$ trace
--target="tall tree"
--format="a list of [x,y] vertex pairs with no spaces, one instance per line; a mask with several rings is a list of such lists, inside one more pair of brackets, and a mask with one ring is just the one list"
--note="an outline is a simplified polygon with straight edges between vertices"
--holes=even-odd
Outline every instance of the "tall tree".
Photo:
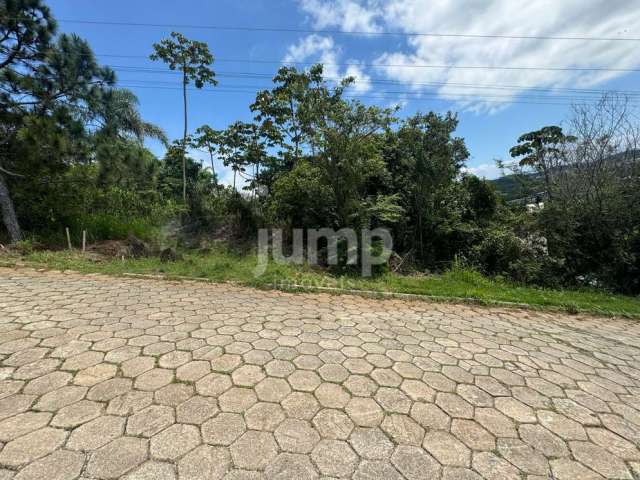
[[182,155],[183,185],[183,200],[187,205],[187,161],[186,154],[188,130],[187,95],[187,87],[192,81],[197,89],[201,89],[207,84],[216,85],[215,72],[209,67],[213,64],[214,58],[205,42],[190,40],[180,33],[172,32],[170,36],[153,45],[155,53],[151,54],[150,59],[156,61],[160,60],[167,64],[171,70],[179,70],[182,74],[182,83],[184,114],[184,126],[182,144],[183,151]]
[[196,129],[196,134],[194,137],[194,147],[202,149],[206,149],[210,157],[211,169],[213,181],[216,182],[216,174],[214,164],[214,155],[218,149],[222,138],[222,132],[214,129],[207,125],[204,125]]
[[[46,55],[49,43],[56,30],[56,22],[51,16],[49,8],[40,0],[2,0],[0,4],[0,103],[2,107],[2,135],[0,145],[5,145],[16,132],[22,110],[13,100],[23,72],[18,73],[18,69],[29,71],[33,65]],[[5,226],[13,243],[22,239],[22,234],[5,177],[18,175],[3,166],[3,160],[0,156],[0,208]]]
[[572,136],[564,134],[562,128],[558,126],[546,126],[538,130],[525,133],[518,138],[518,144],[510,149],[510,153],[513,158],[520,158],[519,165],[523,167],[531,167],[543,175],[547,191],[547,195],[551,198],[553,195],[553,174],[558,173],[557,170],[562,167],[563,162],[562,157],[565,152],[564,147],[569,143],[575,142],[576,138]]

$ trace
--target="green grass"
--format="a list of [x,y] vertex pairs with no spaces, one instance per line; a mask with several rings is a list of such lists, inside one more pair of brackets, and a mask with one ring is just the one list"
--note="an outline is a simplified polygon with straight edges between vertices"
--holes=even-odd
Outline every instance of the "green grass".
[[222,249],[205,254],[186,253],[181,261],[170,263],[162,263],[156,258],[147,258],[132,260],[120,260],[114,259],[96,262],[79,253],[42,251],[28,253],[23,256],[23,261],[46,266],[54,269],[120,275],[126,273],[159,274],[171,277],[203,278],[216,282],[236,282],[247,286],[284,288],[294,285],[303,285],[307,287],[330,287],[347,289],[427,295],[441,299],[471,299],[481,303],[492,304],[505,302],[529,305],[533,307],[561,309],[571,312],[587,312],[608,315],[622,315],[640,318],[640,298],[609,294],[605,292],[588,289],[572,290],[552,290],[518,286],[507,282],[489,279],[474,271],[458,269],[440,275],[418,276],[402,276],[390,273],[371,278],[366,278],[344,275],[338,276],[305,266],[281,265],[270,262],[265,274],[259,277],[253,276],[257,258],[252,255],[238,255]]

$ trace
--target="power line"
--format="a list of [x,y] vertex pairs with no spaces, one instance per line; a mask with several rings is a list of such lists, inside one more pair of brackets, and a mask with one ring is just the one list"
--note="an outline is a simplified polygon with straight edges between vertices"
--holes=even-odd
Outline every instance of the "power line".
[[427,32],[406,32],[377,30],[373,31],[339,30],[284,27],[240,26],[206,25],[158,23],[128,22],[82,20],[61,19],[57,21],[64,23],[110,26],[144,27],[159,28],[196,29],[224,31],[258,32],[305,33],[345,35],[382,36],[463,38],[480,39],[512,39],[535,40],[590,41],[640,41],[639,37],[625,37],[621,36],[607,37],[601,37],[584,35],[568,36],[536,35],[496,34],[474,34]]
[[590,72],[595,71],[618,72],[624,72],[629,73],[636,72],[640,72],[639,68],[588,67],[552,66],[547,67],[539,66],[511,66],[489,65],[469,65],[447,64],[399,64],[377,63],[342,62],[338,63],[293,61],[250,59],[236,59],[216,58],[214,62],[223,63],[246,63],[311,66],[320,63],[324,65],[347,67],[351,66],[377,68],[377,67],[410,68],[443,69],[467,69],[476,70],[480,69],[493,70],[522,70],[559,71],[581,71]]
[[[510,104],[546,105],[565,106],[570,106],[576,102],[551,102],[529,101],[520,101],[517,96],[513,97],[508,97],[504,100],[487,99],[482,96],[471,95],[467,97],[461,98],[462,94],[457,94],[447,95],[447,98],[432,97],[423,99],[419,98],[406,99],[400,95],[405,92],[399,92],[391,96],[387,95],[345,94],[342,97],[349,98],[378,99],[383,100],[395,100],[399,101],[410,100],[414,101],[421,100],[425,100],[442,102],[463,101],[475,101],[483,103]],[[189,91],[198,91],[212,93],[228,93],[255,94],[256,90],[248,90],[217,88],[204,88],[202,89],[188,88]],[[181,91],[182,87],[139,85],[129,85],[122,84],[121,86],[125,88],[140,89],[151,89]],[[590,101],[580,101],[576,103],[582,104],[595,104],[598,99],[587,99]],[[553,96],[548,98],[553,101]]]
[[[569,92],[586,94],[601,95],[609,93],[623,94],[631,96],[640,95],[640,90],[623,90],[607,89],[603,90],[580,88],[558,87],[538,87],[526,85],[502,84],[479,84],[452,82],[437,82],[410,82],[410,86],[424,86],[439,87],[446,86],[463,87],[467,89],[513,90],[530,90],[548,92]],[[272,80],[274,74],[252,72],[217,71],[216,77],[224,78],[243,79],[259,79]],[[181,75],[181,73],[175,71],[160,69],[147,70],[143,68],[111,65],[110,67],[119,72],[126,73],[154,73],[176,75]],[[405,85],[408,83],[396,80],[381,79],[374,77],[366,80],[366,83],[385,85]],[[358,78],[354,83],[358,84]],[[268,84],[262,88],[268,87]],[[157,80],[150,80],[158,82]]]
[[[515,92],[511,94],[477,93],[433,92],[418,91],[412,90],[405,90],[401,91],[380,91],[376,93],[389,94],[394,94],[412,96],[449,95],[491,98],[513,98],[515,97],[522,98],[570,100],[580,101],[587,100],[594,100],[594,97],[589,97],[570,95],[552,95],[532,94]],[[175,82],[170,82],[154,80],[136,79],[123,79],[122,82],[132,82],[146,84],[152,84],[152,86],[167,86],[180,89]],[[225,84],[222,88],[230,89],[249,88],[258,90],[267,89],[270,85],[254,85],[250,84],[232,85]],[[472,87],[455,87],[463,89],[466,92]],[[634,96],[640,95],[636,93]],[[213,90],[219,90],[218,88]]]

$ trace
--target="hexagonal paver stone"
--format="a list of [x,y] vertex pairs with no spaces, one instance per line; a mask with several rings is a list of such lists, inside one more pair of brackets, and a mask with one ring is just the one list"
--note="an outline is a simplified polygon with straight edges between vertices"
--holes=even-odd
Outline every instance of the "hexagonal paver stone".
[[489,394],[483,390],[474,385],[469,385],[466,384],[462,385],[458,385],[456,392],[469,403],[476,407],[493,407],[493,397]]
[[173,423],[175,420],[174,411],[171,407],[152,405],[138,412],[129,418],[127,422],[127,426],[126,430],[127,434],[136,436],[151,437]]
[[214,372],[229,373],[236,369],[240,365],[242,361],[242,357],[240,355],[230,354],[224,354],[211,361],[211,367]]
[[232,458],[236,467],[251,470],[264,470],[276,456],[278,451],[277,446],[272,434],[267,432],[247,431],[237,440],[233,444],[230,448]]
[[408,480],[420,480],[434,478],[438,478],[440,470],[440,466],[438,462],[421,448],[412,446],[398,446],[395,450],[391,457],[391,462],[402,475]]
[[11,417],[12,416],[24,412],[30,408],[37,398],[36,396],[32,395],[15,394],[0,400],[0,420]]
[[340,383],[347,379],[349,375],[349,371],[345,369],[342,365],[328,363],[319,368],[318,372],[320,376],[324,381],[331,382]]
[[281,403],[282,406],[289,417],[304,420],[311,420],[320,409],[320,405],[312,394],[299,392],[293,392],[285,398]]
[[219,408],[223,411],[237,413],[241,413],[245,411],[257,402],[257,397],[253,390],[245,388],[233,387],[218,397]]
[[516,467],[522,472],[532,475],[548,476],[549,472],[548,460],[540,453],[518,439],[506,438],[500,438],[497,443],[497,451],[500,456]]
[[265,374],[260,366],[253,365],[245,365],[235,370],[232,374],[232,380],[235,385],[247,387],[252,387],[265,378]]
[[406,394],[414,401],[419,402],[432,402],[435,397],[435,390],[434,390],[423,382],[418,380],[404,380],[400,386],[400,389]]
[[110,364],[99,364],[80,371],[74,376],[73,383],[77,385],[90,387],[108,379],[115,377],[117,372],[117,366]]
[[[493,479],[516,480],[520,480],[522,477],[518,469],[503,459],[490,452],[473,453],[473,468],[485,478]],[[582,477],[575,477],[582,479]]]
[[126,419],[121,417],[107,415],[95,419],[73,430],[65,447],[74,450],[96,450],[116,438],[123,435]]
[[47,425],[52,417],[53,414],[48,412],[25,412],[6,419],[0,422],[0,442],[7,442],[26,434],[39,429]]
[[73,377],[70,373],[66,372],[56,371],[32,380],[24,387],[23,392],[25,394],[30,394],[41,395],[57,389],[70,383]]
[[192,357],[190,352],[180,351],[172,351],[161,356],[158,361],[158,365],[163,368],[171,369],[176,368],[190,361]]
[[422,380],[428,385],[435,390],[443,392],[454,392],[456,387],[456,383],[451,380],[440,373],[434,372],[425,372]]
[[65,386],[43,395],[37,403],[32,407],[36,410],[45,411],[55,411],[81,400],[85,395],[87,391],[87,387],[73,386]]
[[145,461],[147,457],[148,440],[144,439],[129,437],[120,437],[97,450],[91,455],[87,467],[87,472],[89,476],[96,477],[102,479],[114,479],[119,478]]
[[329,383],[323,383],[318,387],[314,393],[320,404],[325,407],[330,408],[344,408],[350,399],[351,397],[345,389],[340,385]]
[[155,364],[155,358],[148,356],[137,356],[126,361],[121,364],[121,368],[122,374],[126,377],[136,377],[154,368]]
[[474,407],[457,394],[441,392],[436,395],[436,403],[441,409],[454,418],[465,418],[469,419],[473,418],[474,412]]
[[[78,478],[82,469],[85,458],[84,454],[77,452],[73,452],[66,450],[58,450],[41,459],[31,463],[21,470],[14,478],[14,480],[38,480],[42,479],[55,480],[69,480]],[[3,478],[1,472],[0,478]]]
[[204,442],[214,445],[229,445],[244,433],[246,429],[246,425],[241,415],[232,413],[226,413],[222,412],[212,419],[205,422],[202,426],[202,435]]
[[314,418],[312,422],[315,427],[322,437],[331,439],[346,440],[349,436],[354,427],[354,424],[346,414],[338,410],[328,409],[323,409]]
[[215,397],[217,397],[229,389],[232,385],[231,377],[228,375],[217,373],[212,373],[207,375],[196,382],[196,391],[201,395]]
[[[584,426],[599,426],[601,422],[595,413],[572,400],[564,398],[564,399],[555,398],[553,401],[553,405],[558,412],[576,421]],[[548,405],[543,406],[548,408]]]
[[587,438],[584,428],[578,423],[564,416],[548,410],[542,410],[537,412],[538,419],[540,424],[557,435],[566,440],[586,440]]
[[547,457],[564,457],[569,456],[569,451],[564,441],[540,425],[523,424],[519,428],[520,437],[523,441],[537,450]]
[[602,476],[579,463],[566,458],[562,459],[554,459],[549,462],[552,472],[554,480],[574,480],[578,479],[583,480],[603,480]]
[[387,480],[404,480],[404,477],[396,470],[392,464],[387,461],[378,461],[362,460],[352,478],[354,480],[384,479]]
[[359,427],[354,430],[349,439],[349,442],[358,455],[366,459],[373,460],[378,460],[387,459],[391,454],[393,450],[393,444],[385,434],[378,428],[365,428]]
[[422,442],[425,433],[425,429],[423,428],[407,415],[393,414],[387,416],[382,423],[381,428],[396,444],[403,445],[411,445],[420,446]]
[[374,395],[378,388],[378,385],[374,381],[369,378],[362,375],[350,375],[348,379],[342,385],[352,394],[357,396],[368,397]]
[[507,416],[512,418],[520,423],[535,423],[537,419],[535,413],[532,408],[511,397],[499,397],[495,399],[495,408],[497,409]]
[[316,370],[324,364],[317,356],[313,355],[301,355],[294,359],[293,362],[297,368],[305,370]]
[[284,411],[280,405],[272,403],[259,402],[245,412],[244,417],[248,428],[256,430],[267,431],[273,432],[277,427],[286,417]]
[[150,460],[145,462],[138,468],[124,477],[124,480],[153,480],[157,479],[168,480],[176,480],[176,474],[174,465],[167,463]]
[[426,429],[447,430],[451,420],[449,416],[434,404],[428,403],[416,403],[411,407],[410,416]]
[[312,480],[318,478],[318,475],[310,460],[308,455],[285,453],[280,453],[274,461],[272,461],[266,469],[265,474],[268,479],[279,480],[288,480],[307,479]]
[[126,416],[131,415],[145,408],[151,404],[153,400],[153,392],[142,392],[133,390],[114,398],[110,401],[107,407],[107,414]]
[[87,398],[90,400],[106,402],[111,400],[130,391],[132,388],[132,380],[125,378],[112,378],[94,386],[88,391]]
[[443,465],[466,467],[470,465],[470,450],[462,443],[450,434],[446,432],[438,431],[430,431],[426,433],[423,443],[423,448],[426,450]]
[[288,383],[283,379],[270,377],[263,380],[258,383],[255,388],[256,394],[260,400],[270,402],[278,402],[284,399],[292,391]]
[[63,408],[58,411],[51,422],[51,426],[65,428],[72,428],[87,422],[101,415],[103,410],[103,404],[86,400],[81,400],[81,401]]
[[321,380],[319,376],[313,371],[309,371],[297,370],[292,373],[288,378],[289,383],[293,389],[306,392],[312,392],[321,384]]
[[0,452],[0,463],[7,466],[16,467],[30,463],[52,452],[62,446],[68,435],[65,430],[46,427],[20,437],[6,444]]
[[602,428],[588,428],[587,432],[589,439],[596,444],[608,450],[619,458],[626,460],[633,460],[640,461],[640,450],[633,444],[614,433]]
[[350,400],[345,409],[347,414],[356,425],[363,427],[372,427],[379,426],[384,416],[381,408],[373,399],[369,398],[354,397]]
[[375,399],[386,411],[394,413],[409,413],[412,401],[400,390],[396,388],[382,387],[375,393]]
[[214,447],[207,445],[201,445],[187,454],[179,460],[178,465],[179,478],[194,480],[218,480],[222,479],[231,466],[231,456],[227,448],[221,447]]
[[372,371],[370,375],[380,386],[387,387],[398,387],[402,382],[402,377],[394,371],[390,369],[381,369],[379,368]]
[[80,370],[96,365],[102,362],[104,358],[104,353],[100,352],[92,351],[88,351],[74,356],[69,358],[62,364],[61,369],[64,370],[69,370],[73,371]]
[[181,423],[200,425],[214,416],[219,410],[216,401],[210,398],[202,396],[194,396],[176,407],[176,420]]
[[172,406],[177,406],[193,396],[194,392],[193,386],[179,383],[173,383],[161,388],[154,393],[154,398],[157,404]]
[[135,381],[134,386],[137,389],[145,391],[152,391],[157,390],[167,385],[173,381],[173,371],[159,368],[154,368],[138,376]]
[[197,446],[200,442],[200,433],[197,427],[192,425],[178,424],[174,424],[152,437],[150,444],[150,450],[152,457],[161,460],[167,460],[174,461],[179,457]]
[[280,378],[284,378],[288,376],[293,373],[296,369],[293,363],[289,361],[284,360],[274,359],[266,364],[264,368],[268,376]]
[[311,455],[312,459],[324,476],[343,478],[350,476],[354,472],[358,462],[358,457],[347,442],[336,440],[322,440],[315,447]]
[[275,437],[281,449],[293,453],[309,453],[320,439],[318,432],[306,421],[294,419],[287,419],[279,425],[275,431]]
[[181,366],[176,370],[176,378],[181,381],[190,382],[195,382],[210,373],[211,369],[210,362],[202,360],[197,361],[192,361]]
[[517,437],[517,433],[515,423],[510,418],[493,408],[477,408],[475,412],[474,419],[490,432],[499,437]]
[[458,419],[454,419],[451,426],[451,433],[471,449],[478,451],[491,451],[495,449],[495,437],[476,422],[471,420]]
[[626,479],[630,480],[633,478],[631,474],[623,461],[612,455],[603,448],[588,442],[580,442],[576,441],[569,444],[569,445],[575,459],[579,462],[604,476],[605,478]]

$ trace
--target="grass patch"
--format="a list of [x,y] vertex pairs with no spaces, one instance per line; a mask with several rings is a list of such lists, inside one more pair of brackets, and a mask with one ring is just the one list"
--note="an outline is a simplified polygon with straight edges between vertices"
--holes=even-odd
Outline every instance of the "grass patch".
[[221,248],[206,254],[186,253],[181,260],[171,263],[162,263],[156,258],[125,260],[112,259],[96,262],[76,252],[60,252],[42,251],[26,253],[23,257],[25,261],[45,265],[54,269],[120,275],[125,273],[160,274],[172,277],[204,278],[216,282],[236,282],[247,286],[280,288],[295,285],[311,287],[329,287],[359,290],[427,295],[447,299],[469,299],[488,304],[499,302],[525,304],[533,307],[561,309],[570,313],[585,312],[608,315],[619,315],[640,317],[640,298],[610,294],[590,289],[575,289],[553,290],[519,286],[508,282],[490,279],[472,270],[456,269],[443,274],[418,277],[386,273],[371,279],[346,275],[333,275],[307,266],[281,265],[270,262],[265,273],[259,277],[253,276],[257,258],[253,255],[241,255]]

